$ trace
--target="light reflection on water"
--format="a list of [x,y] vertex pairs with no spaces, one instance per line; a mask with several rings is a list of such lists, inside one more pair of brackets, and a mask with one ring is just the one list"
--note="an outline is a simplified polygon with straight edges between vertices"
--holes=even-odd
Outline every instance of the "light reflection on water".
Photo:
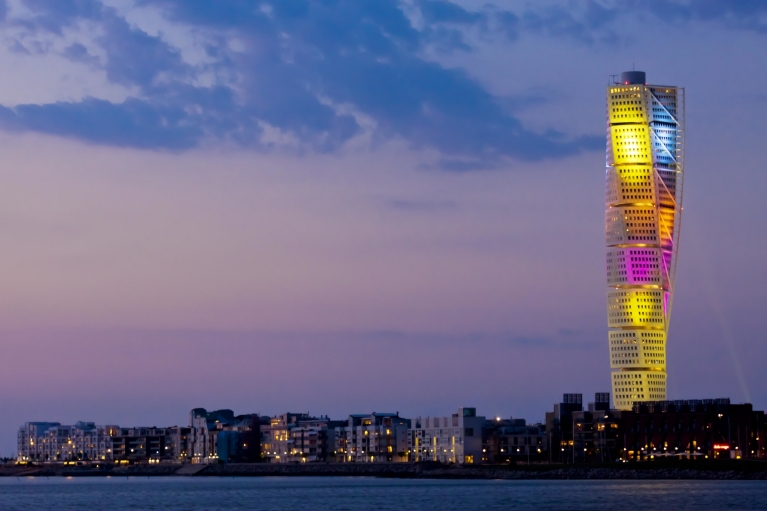
[[329,509],[346,511],[369,510],[515,510],[539,509],[598,510],[719,510],[724,509],[767,510],[767,481],[533,481],[401,480],[366,478],[314,477],[227,478],[187,477],[36,478],[0,478],[0,511],[43,509],[72,510],[94,509],[123,510],[235,510],[256,509],[268,511],[284,510]]

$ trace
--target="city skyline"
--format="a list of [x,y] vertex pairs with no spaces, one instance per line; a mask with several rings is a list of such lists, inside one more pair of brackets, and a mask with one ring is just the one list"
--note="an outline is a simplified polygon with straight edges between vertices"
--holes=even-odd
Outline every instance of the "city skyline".
[[767,409],[764,375],[767,286],[763,158],[765,6],[731,1],[574,2],[384,1],[375,3],[267,2],[256,12],[235,1],[215,10],[210,2],[119,0],[81,2],[0,0],[3,43],[0,47],[0,147],[3,157],[0,210],[4,231],[0,325],[3,355],[0,361],[0,455],[10,455],[18,425],[28,421],[93,421],[100,424],[172,425],[196,406],[250,411],[272,416],[292,409],[341,416],[349,411],[394,410],[405,416],[448,414],[460,407],[475,407],[487,415],[519,415],[536,422],[563,393],[611,391],[605,305],[604,200],[605,97],[610,75],[635,67],[647,71],[650,82],[687,88],[686,161],[695,176],[685,182],[684,229],[666,357],[668,399],[723,397]]

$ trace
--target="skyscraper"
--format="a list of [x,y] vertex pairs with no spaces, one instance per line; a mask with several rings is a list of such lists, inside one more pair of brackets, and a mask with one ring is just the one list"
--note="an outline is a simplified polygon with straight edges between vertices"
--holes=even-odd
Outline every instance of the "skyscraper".
[[606,240],[608,329],[614,406],[619,409],[630,409],[635,401],[666,400],[666,346],[673,295],[682,206],[682,188],[684,171],[684,89],[673,86],[647,85],[644,71],[622,72],[620,81],[607,87],[606,211]]

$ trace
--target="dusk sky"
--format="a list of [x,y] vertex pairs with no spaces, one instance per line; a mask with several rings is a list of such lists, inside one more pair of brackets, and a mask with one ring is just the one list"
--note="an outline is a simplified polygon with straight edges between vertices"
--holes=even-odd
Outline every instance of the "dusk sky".
[[92,422],[125,425],[186,425],[191,407],[271,414],[301,411],[343,418],[350,413],[398,410],[404,417],[452,413],[461,406],[476,406],[479,414],[541,420],[563,392],[610,392],[605,299],[604,212],[605,88],[611,75],[635,68],[647,72],[648,83],[686,86],[687,126],[685,202],[674,304],[668,347],[669,399],[725,397],[767,408],[767,209],[767,142],[767,2],[726,0],[534,0],[0,0],[0,115],[2,262],[0,269],[0,457],[14,452],[16,429],[26,421]]

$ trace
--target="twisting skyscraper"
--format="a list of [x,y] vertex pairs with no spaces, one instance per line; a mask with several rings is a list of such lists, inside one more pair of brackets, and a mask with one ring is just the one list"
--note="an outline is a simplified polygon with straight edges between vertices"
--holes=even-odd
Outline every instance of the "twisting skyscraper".
[[615,409],[630,409],[635,401],[666,400],[666,345],[673,294],[682,205],[682,188],[684,172],[684,89],[672,86],[646,85],[645,72],[631,71],[622,74],[620,82],[609,85],[607,91],[606,216],[607,305],[612,387]]

